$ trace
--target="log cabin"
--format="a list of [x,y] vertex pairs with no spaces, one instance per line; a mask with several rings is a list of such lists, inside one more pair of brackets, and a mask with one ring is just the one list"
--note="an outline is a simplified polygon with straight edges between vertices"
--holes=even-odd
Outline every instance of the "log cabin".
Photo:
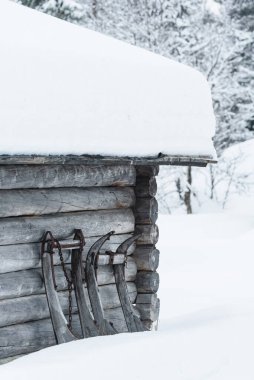
[[[193,69],[141,49],[40,13],[5,0],[0,1],[0,45],[1,49],[0,76],[0,129],[1,133],[0,150],[0,364],[21,356],[56,344],[57,340],[50,307],[58,302],[66,320],[71,316],[74,337],[83,338],[79,301],[76,292],[68,293],[68,279],[64,274],[62,260],[70,275],[72,266],[72,252],[67,243],[73,236],[74,231],[81,230],[85,240],[82,252],[82,271],[86,268],[90,249],[104,235],[114,231],[111,237],[99,249],[96,272],[97,294],[87,289],[89,273],[85,272],[82,284],[85,301],[91,317],[94,318],[93,297],[99,296],[104,318],[117,333],[130,331],[117,281],[115,267],[124,261],[114,256],[123,242],[135,234],[135,240],[128,248],[124,262],[124,285],[134,312],[146,330],[154,329],[159,317],[160,302],[157,295],[159,284],[158,267],[160,253],[156,246],[159,236],[157,221],[158,211],[156,178],[160,165],[183,165],[204,166],[216,160],[212,140],[215,124],[209,87],[203,76]],[[41,246],[46,231],[51,231],[57,242],[67,246],[60,254],[52,252],[56,290],[49,301],[42,266]]]

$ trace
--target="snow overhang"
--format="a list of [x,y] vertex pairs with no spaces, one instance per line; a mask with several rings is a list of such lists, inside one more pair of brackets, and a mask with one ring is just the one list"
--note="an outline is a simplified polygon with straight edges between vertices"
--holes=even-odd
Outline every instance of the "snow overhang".
[[74,157],[82,161],[100,160],[100,162],[116,161],[136,163],[183,164],[206,163],[217,159],[212,140],[215,128],[215,120],[209,86],[203,75],[196,70],[171,60],[117,40],[38,12],[6,0],[0,0],[0,45],[1,51],[0,74],[0,116],[1,134],[0,147],[1,163],[8,156],[30,157],[30,162],[39,156],[43,160],[68,161],[67,157]]

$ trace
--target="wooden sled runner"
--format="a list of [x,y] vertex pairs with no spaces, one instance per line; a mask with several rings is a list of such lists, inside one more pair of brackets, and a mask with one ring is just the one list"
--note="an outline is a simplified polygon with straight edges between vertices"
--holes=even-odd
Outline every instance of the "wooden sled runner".
[[[85,242],[84,236],[81,230],[75,230],[73,241],[67,241],[59,242],[50,231],[46,232],[43,239],[41,251],[42,267],[43,276],[49,310],[56,341],[58,344],[74,340],[79,339],[72,331],[72,291],[75,291],[77,306],[83,338],[91,337],[101,335],[112,335],[117,333],[112,322],[108,321],[105,317],[97,281],[97,269],[98,265],[112,264],[113,268],[115,280],[120,302],[122,308],[128,331],[132,332],[147,331],[131,303],[125,278],[125,267],[127,260],[127,252],[129,247],[138,239],[139,235],[133,236],[122,243],[117,249],[115,253],[107,250],[106,254],[100,255],[100,250],[104,243],[113,235],[114,231],[112,231],[100,238],[92,245],[88,252],[84,271],[82,260],[82,253]],[[62,310],[58,296],[54,272],[53,256],[58,251],[59,256],[65,278],[68,285],[69,297],[69,320],[68,323]],[[63,249],[71,250],[71,271],[67,271],[62,254]],[[86,281],[88,293],[92,311],[90,312],[85,296],[84,289],[84,280]]]
[[[99,332],[95,322],[92,317],[87,304],[84,293],[83,282],[82,277],[82,273],[84,273],[82,263],[82,249],[75,249],[72,253],[71,267],[72,281],[73,281],[76,298],[77,303],[80,322],[83,335],[84,338],[88,337],[97,336],[99,335]],[[76,233],[74,237],[79,238],[84,236],[81,230],[76,230]]]
[[112,323],[108,322],[105,318],[102,303],[100,298],[99,289],[97,282],[96,275],[97,263],[99,251],[102,246],[106,241],[110,239],[110,236],[115,232],[110,232],[105,235],[95,242],[89,250],[86,260],[86,267],[85,269],[88,292],[91,305],[94,317],[99,330],[99,335],[112,335],[118,333],[114,328]]
[[[82,279],[82,254],[84,243],[84,238],[81,230],[75,230],[75,233],[73,242],[63,242],[62,244],[56,239],[54,237],[50,231],[46,232],[43,239],[41,252],[42,268],[43,276],[50,315],[55,336],[57,344],[63,343],[78,339],[71,330],[72,310],[72,290],[74,286],[80,321],[83,337],[97,336],[99,333],[88,307],[84,293]],[[57,289],[54,272],[53,260],[54,250],[58,250],[64,274],[68,285],[69,297],[69,322],[68,324],[62,310],[56,289]],[[62,249],[72,250],[71,271],[71,276],[67,272],[63,259],[62,253]]]
[[119,297],[127,326],[129,332],[139,332],[147,330],[141,321],[139,317],[135,311],[129,297],[127,285],[125,279],[125,266],[127,262],[127,253],[128,249],[141,235],[136,235],[131,237],[122,243],[117,249],[116,254],[120,254],[124,256],[124,262],[121,264],[117,264],[113,265],[115,279]]

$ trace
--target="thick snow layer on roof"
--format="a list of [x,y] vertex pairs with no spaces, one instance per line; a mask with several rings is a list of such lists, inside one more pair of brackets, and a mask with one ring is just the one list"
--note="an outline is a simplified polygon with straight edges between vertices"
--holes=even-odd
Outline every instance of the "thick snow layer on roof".
[[214,133],[215,122],[209,87],[206,80],[198,71],[155,54],[102,35],[13,3],[7,0],[0,0],[0,49],[1,53],[0,68],[0,154],[92,154],[128,156],[153,156],[160,152],[169,155],[215,155],[211,139]]

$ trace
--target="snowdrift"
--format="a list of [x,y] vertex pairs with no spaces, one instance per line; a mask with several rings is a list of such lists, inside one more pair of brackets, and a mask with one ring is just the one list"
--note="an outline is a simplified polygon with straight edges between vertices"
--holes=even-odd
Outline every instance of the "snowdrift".
[[[164,253],[161,257],[161,283],[160,292],[162,306],[159,331],[146,333],[122,334],[77,341],[43,350],[0,367],[0,379],[41,380],[57,378],[67,380],[84,375],[95,380],[113,380],[121,374],[121,380],[135,379],[186,380],[208,379],[215,380],[250,380],[254,379],[253,356],[253,343],[254,335],[253,318],[254,314],[253,291],[254,287],[253,270],[253,246],[254,240],[253,227],[253,217],[235,214],[218,214],[212,215],[178,216],[164,216],[160,218],[161,236],[159,247]],[[186,232],[183,240],[182,231]]]

